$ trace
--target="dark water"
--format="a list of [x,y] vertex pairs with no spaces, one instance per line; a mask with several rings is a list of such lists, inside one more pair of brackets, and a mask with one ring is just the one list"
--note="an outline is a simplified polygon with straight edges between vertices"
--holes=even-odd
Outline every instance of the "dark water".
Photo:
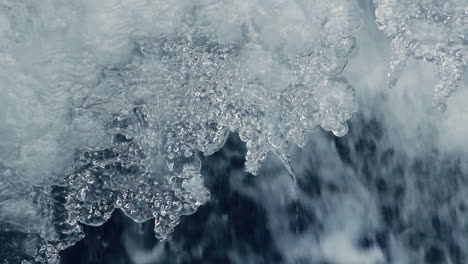
[[416,158],[410,157],[398,146],[392,146],[388,138],[392,137],[378,121],[357,116],[351,123],[351,132],[345,137],[339,139],[318,130],[305,150],[294,150],[293,163],[297,173],[297,183],[293,182],[285,170],[277,161],[270,157],[259,176],[253,176],[243,171],[245,147],[236,135],[232,135],[223,149],[211,156],[203,158],[203,175],[212,195],[212,200],[193,215],[184,217],[168,242],[158,242],[153,235],[153,223],[136,224],[119,212],[115,212],[112,218],[101,227],[85,227],[86,238],[61,253],[63,263],[288,263],[301,264],[404,263],[408,261],[427,264],[446,263],[461,264],[466,263],[466,231],[463,217],[467,214],[466,200],[457,197],[466,190],[466,176],[464,172],[461,156],[440,153],[435,149],[431,152],[425,152]]
[[[211,201],[189,217],[184,217],[168,242],[160,242],[154,238],[153,229],[154,225],[152,221],[139,225],[126,218],[124,214],[119,211],[115,212],[110,220],[100,227],[85,227],[86,238],[62,253],[62,263],[131,263],[131,254],[149,254],[156,247],[159,254],[152,260],[144,263],[233,263],[228,256],[232,252],[242,254],[256,255],[261,263],[282,263],[283,260],[279,251],[274,244],[271,232],[265,224],[268,220],[267,214],[259,202],[240,193],[231,186],[229,177],[235,177],[255,187],[256,182],[254,176],[244,172],[244,164],[245,146],[236,136],[232,136],[222,150],[211,156],[204,158],[203,174],[212,194]],[[291,221],[291,228],[309,224],[302,220],[297,222]]]

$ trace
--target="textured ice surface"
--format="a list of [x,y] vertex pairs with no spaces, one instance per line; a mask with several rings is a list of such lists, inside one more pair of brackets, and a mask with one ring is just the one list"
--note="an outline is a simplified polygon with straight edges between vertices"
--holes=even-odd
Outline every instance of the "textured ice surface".
[[435,1],[431,0],[374,0],[376,7],[375,13],[379,28],[392,38],[391,44],[393,52],[390,68],[389,79],[389,86],[394,87],[405,66],[408,57],[412,57],[436,64],[438,81],[434,89],[433,105],[443,112],[446,108],[445,101],[457,88],[466,69],[468,53],[467,43],[468,27],[468,3],[464,0]]
[[[366,95],[369,88],[379,87],[372,73],[379,70],[368,62],[349,69],[348,60],[353,51],[367,52],[377,58],[386,52],[384,46],[379,52],[359,44],[363,23],[375,23],[368,17],[374,10],[365,8],[367,1],[331,0],[327,1],[255,0],[210,1],[86,0],[75,1],[59,0],[1,0],[0,8],[0,228],[18,238],[18,252],[7,254],[12,259],[26,259],[42,263],[59,263],[58,253],[84,237],[81,224],[99,226],[108,220],[117,207],[138,224],[154,218],[155,236],[163,241],[172,232],[182,216],[192,214],[211,197],[201,173],[201,157],[211,155],[222,148],[232,131],[246,144],[245,171],[258,175],[264,161],[271,152],[295,179],[296,174],[289,155],[294,146],[304,147],[315,128],[320,127],[342,138],[348,131],[347,122],[356,111],[358,98],[355,89]],[[466,65],[466,1],[375,1],[375,15],[380,29],[392,39],[390,86],[398,86],[405,78],[403,68],[409,56],[437,64],[438,74],[434,104],[443,110],[446,97],[460,84]],[[317,250],[331,261],[380,261],[384,256],[377,249],[366,255],[335,255],[331,252],[335,245],[344,253],[353,249],[349,241],[355,238],[356,225],[335,223],[342,229],[330,230]],[[421,128],[433,129],[423,117],[430,113],[423,107],[416,107],[410,116],[403,108],[389,107],[381,111],[406,125],[408,135],[401,131],[401,142],[408,145],[408,156],[413,158],[416,143],[408,134],[418,134]],[[366,211],[355,204],[363,197],[343,196],[352,208],[337,217],[344,218],[355,213],[363,219]],[[451,128],[461,120],[460,115],[452,114],[442,125]],[[439,140],[441,145],[447,145],[449,137],[442,133],[430,137]],[[375,98],[363,96],[361,100],[365,106],[374,102]],[[401,90],[395,89],[391,102],[398,102]],[[341,202],[338,198],[331,208],[339,210]],[[421,94],[417,88],[412,96],[417,97]],[[335,232],[348,233],[343,238]]]

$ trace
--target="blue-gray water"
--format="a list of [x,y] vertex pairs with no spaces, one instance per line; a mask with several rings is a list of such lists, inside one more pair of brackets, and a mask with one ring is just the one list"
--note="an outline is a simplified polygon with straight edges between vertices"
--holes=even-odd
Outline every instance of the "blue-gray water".
[[[231,135],[225,146],[218,153],[203,159],[203,174],[212,194],[211,202],[200,208],[193,216],[184,217],[168,242],[158,242],[152,233],[153,223],[136,224],[117,211],[103,227],[85,227],[87,237],[62,253],[62,263],[211,263],[215,264],[258,263],[323,264],[354,263],[403,263],[401,254],[413,256],[412,261],[429,264],[444,263],[462,264],[467,262],[462,222],[467,213],[467,199],[456,199],[466,178],[460,156],[440,154],[435,150],[415,159],[407,159],[398,146],[387,146],[383,143],[389,135],[377,120],[364,120],[358,117],[351,122],[350,136],[339,138],[320,132],[316,135],[326,147],[318,148],[311,143],[306,150],[298,151],[303,168],[297,173],[297,183],[292,182],[285,169],[274,165],[257,176],[253,176],[243,171],[244,144],[235,135]],[[331,246],[334,252],[329,255],[320,254],[317,249],[330,232],[337,232],[337,238]],[[424,195],[428,201],[418,201],[410,214],[405,211],[413,196]],[[334,161],[324,161],[324,156],[334,156]],[[340,222],[332,227],[338,230],[330,230],[330,221]],[[339,172],[346,175],[328,175],[330,171]]]

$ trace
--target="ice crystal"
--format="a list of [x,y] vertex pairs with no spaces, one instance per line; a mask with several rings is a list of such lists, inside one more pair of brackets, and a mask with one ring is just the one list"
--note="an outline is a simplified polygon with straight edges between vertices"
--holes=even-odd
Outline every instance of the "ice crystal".
[[[136,222],[143,222],[154,218],[156,237],[166,239],[178,223],[181,216],[193,213],[210,198],[210,193],[203,183],[199,155],[211,155],[222,147],[230,133],[237,133],[247,146],[245,170],[256,175],[269,152],[277,155],[293,176],[293,170],[289,163],[288,150],[291,145],[305,146],[310,131],[318,127],[342,137],[349,131],[346,122],[357,109],[356,97],[353,89],[341,74],[354,47],[354,32],[358,29],[360,21],[356,5],[345,0],[317,1],[202,1],[196,4],[180,1],[168,4],[163,1],[138,0],[133,2],[115,0],[74,2],[55,0],[37,2],[25,0],[13,1],[0,1],[0,76],[2,137],[0,144],[0,198],[0,226],[37,235],[35,256],[24,262],[59,263],[59,252],[84,237],[80,224],[98,226],[108,220],[115,209],[119,209]],[[24,215],[19,215],[15,207],[25,209]]]
[[446,100],[457,88],[466,69],[467,61],[467,51],[468,6],[466,1],[462,0],[437,1],[427,0],[411,0],[407,1],[391,0],[374,0],[376,7],[375,13],[379,28],[392,38],[391,44],[393,52],[390,65],[389,82],[390,87],[395,86],[406,64],[407,58],[412,57],[436,64],[438,81],[434,88],[433,106],[442,111],[446,110]]

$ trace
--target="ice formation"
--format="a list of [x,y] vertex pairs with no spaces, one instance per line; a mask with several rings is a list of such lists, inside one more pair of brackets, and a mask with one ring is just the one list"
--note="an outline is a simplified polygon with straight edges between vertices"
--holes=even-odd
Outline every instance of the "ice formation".
[[408,57],[412,57],[433,63],[437,65],[437,75],[439,80],[434,88],[433,106],[441,111],[445,111],[447,98],[456,90],[466,69],[468,53],[467,43],[468,27],[468,3],[464,0],[435,1],[429,0],[411,0],[407,1],[393,0],[374,0],[376,7],[376,19],[380,29],[392,38],[391,46],[393,51],[391,62],[391,70],[389,74],[389,86],[394,87],[406,64]]
[[[25,250],[25,263],[59,263],[59,252],[84,237],[80,224],[97,226],[103,224],[117,207],[137,223],[154,218],[156,237],[165,240],[178,223],[181,216],[192,214],[209,199],[210,193],[203,183],[199,155],[211,155],[222,147],[231,131],[238,134],[247,147],[245,169],[255,175],[269,153],[274,153],[294,177],[294,172],[289,161],[289,149],[291,145],[305,146],[310,132],[318,126],[340,137],[348,132],[347,122],[357,110],[357,100],[354,90],[341,74],[355,45],[355,34],[361,23],[358,1],[338,0],[321,1],[255,0],[210,1],[90,0],[71,1],[63,0],[1,0],[0,5],[0,186],[0,229],[21,231],[30,242]],[[440,83],[436,86],[435,105],[443,109],[445,99],[455,88],[466,66],[466,8],[462,0],[441,4],[424,1],[405,2],[376,0],[376,16],[381,29],[392,38],[394,53],[390,83],[395,83],[409,55],[435,62],[439,68]]]
[[[37,217],[43,221],[36,226],[22,225],[13,228],[41,237],[35,261],[53,263],[58,261],[58,252],[84,237],[79,223],[98,226],[107,220],[115,208],[119,208],[135,221],[142,222],[155,218],[155,236],[164,240],[177,224],[181,215],[191,214],[209,198],[209,192],[203,185],[198,154],[210,155],[223,145],[229,132],[237,132],[248,147],[246,169],[255,175],[268,152],[274,152],[288,166],[288,148],[291,143],[305,145],[307,133],[319,125],[341,137],[347,132],[346,122],[356,110],[356,101],[353,89],[340,74],[354,45],[352,34],[359,24],[353,5],[343,1],[297,3],[282,0],[263,6],[262,1],[247,3],[243,1],[190,3],[182,2],[164,7],[147,1],[82,1],[70,4],[65,1],[2,1],[2,66],[3,122],[8,124],[2,143],[2,154],[9,152],[8,156],[2,158],[2,222],[8,228],[21,220],[32,223]],[[19,206],[30,211],[27,216],[15,214],[10,208]]]

